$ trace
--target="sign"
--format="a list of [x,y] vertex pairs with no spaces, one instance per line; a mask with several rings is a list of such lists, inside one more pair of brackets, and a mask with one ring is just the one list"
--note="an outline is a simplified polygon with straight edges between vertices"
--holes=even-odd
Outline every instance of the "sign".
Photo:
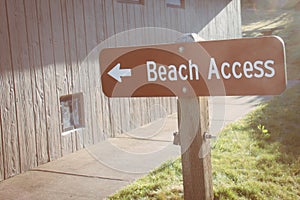
[[174,96],[185,97],[200,96],[265,95],[274,95],[282,93],[286,87],[285,48],[282,39],[276,36],[268,36],[270,37],[249,38],[226,40],[169,44],[146,46],[127,47],[117,48],[108,48],[101,51],[100,56],[101,81],[104,94],[109,97],[155,97]]

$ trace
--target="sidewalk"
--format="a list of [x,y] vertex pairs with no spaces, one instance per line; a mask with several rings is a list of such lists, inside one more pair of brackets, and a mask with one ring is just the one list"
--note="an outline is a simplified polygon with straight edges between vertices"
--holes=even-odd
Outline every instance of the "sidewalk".
[[159,120],[149,125],[142,127],[116,138],[112,138],[98,144],[71,154],[52,162],[43,165],[27,172],[4,181],[0,183],[0,199],[7,200],[34,200],[73,199],[80,200],[103,199],[114,192],[138,178],[146,174],[166,160],[178,157],[180,154],[180,147],[173,145],[173,132],[177,130],[177,115],[173,114],[166,119]]
[[[0,182],[0,199],[7,200],[49,200],[55,199],[62,200],[73,199],[80,200],[103,199],[147,173],[154,168],[160,165],[164,161],[178,157],[180,154],[180,147],[173,145],[173,132],[177,130],[177,115],[174,114],[165,119],[162,119],[115,138],[111,138],[105,141],[74,153],[66,156],[58,160],[45,164],[23,174],[14,177],[4,181]],[[211,128],[209,133],[216,134],[227,124],[240,118],[253,109],[260,103],[271,97],[264,97],[252,96],[250,97],[214,97],[210,98],[210,122]]]

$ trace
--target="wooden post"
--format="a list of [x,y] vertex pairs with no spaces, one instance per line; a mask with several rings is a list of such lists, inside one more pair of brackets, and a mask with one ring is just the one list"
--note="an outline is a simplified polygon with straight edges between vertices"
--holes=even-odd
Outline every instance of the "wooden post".
[[208,97],[194,97],[192,98],[178,98],[178,119],[180,138],[181,146],[183,179],[184,191],[184,199],[189,200],[213,200],[212,174],[211,166],[210,147],[209,141],[207,141],[204,136],[206,131],[208,131],[209,124]]

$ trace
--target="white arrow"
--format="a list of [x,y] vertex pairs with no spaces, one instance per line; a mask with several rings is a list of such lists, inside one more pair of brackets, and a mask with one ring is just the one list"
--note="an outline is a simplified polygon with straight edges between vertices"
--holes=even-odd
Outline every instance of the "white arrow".
[[121,77],[127,77],[131,76],[131,69],[120,69],[120,63],[119,63],[113,67],[108,73],[108,75],[109,75],[113,78],[119,82],[123,82],[122,81]]

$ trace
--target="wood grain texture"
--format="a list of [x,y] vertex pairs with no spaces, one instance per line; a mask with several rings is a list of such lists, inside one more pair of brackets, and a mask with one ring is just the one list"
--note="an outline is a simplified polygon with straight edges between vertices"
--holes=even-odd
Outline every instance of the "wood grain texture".
[[[58,33],[54,33],[54,49],[55,54],[54,55],[55,59],[61,60],[65,62],[56,62],[56,72],[58,92],[59,97],[70,94],[73,89],[72,78],[72,62],[70,56],[72,49],[70,50],[68,24],[72,27],[74,26],[73,16],[68,20],[68,12],[66,6],[66,1],[51,1],[51,13],[55,14],[55,12],[58,12],[58,16],[52,17],[52,22],[53,32],[56,32],[53,30],[57,29]],[[68,135],[61,135],[61,148],[62,156],[66,155],[73,152],[77,150],[76,139],[76,133],[73,132]],[[62,126],[60,123],[60,132],[62,132]],[[59,113],[61,113],[61,106],[59,106]],[[57,53],[55,48],[60,48]],[[62,121],[62,117],[60,114],[60,122]],[[60,44],[55,43],[60,40]],[[73,13],[73,9],[69,12]]]
[[[165,43],[175,41],[176,37],[168,32],[161,29],[137,29],[137,32],[131,31],[106,40],[117,33],[141,27],[159,27],[184,32],[199,32],[205,39],[218,39],[240,37],[240,4],[239,0],[213,1],[185,1],[185,9],[173,8],[167,8],[164,1],[149,0],[143,5],[120,3],[114,0],[92,0],[88,1],[78,0],[28,0],[24,1],[10,0],[2,0],[0,4],[0,84],[1,88],[0,121],[0,181],[19,173],[27,170],[103,140],[107,137],[113,137],[119,134],[133,129],[162,117],[165,113],[169,114],[177,111],[176,98],[139,98],[109,99],[101,92],[100,73],[98,57],[92,57],[86,62],[82,63],[92,49],[100,43],[108,47]],[[73,131],[62,137],[60,101],[61,96],[75,93],[83,93],[84,99],[84,127]]]
[[61,157],[61,149],[60,138],[61,137],[60,130],[60,117],[58,111],[59,103],[59,99],[56,86],[57,86],[56,74],[56,70],[54,60],[53,47],[53,43],[52,18],[49,1],[37,1],[37,11],[38,17],[39,31],[41,42],[41,53],[42,63],[44,82],[45,104],[46,116],[46,122],[48,141],[48,149],[50,161],[54,160]]
[[[127,30],[126,25],[127,27],[126,21],[124,15],[124,7],[126,7],[126,4],[117,3],[113,3],[113,7],[114,27],[115,33],[119,35],[118,36],[116,40],[116,46],[127,46],[128,44],[128,34],[123,32]],[[129,113],[129,99],[127,98],[119,98],[121,99],[116,99],[112,105],[114,111],[113,115],[116,117],[112,118],[112,119],[115,126],[120,127],[116,130],[119,134],[125,132],[129,129],[129,125],[130,121],[121,119],[128,119]]]
[[[105,1],[103,0],[96,0],[95,5],[96,24],[97,36],[98,43],[102,42],[106,39],[108,34],[107,31],[106,20],[106,16]],[[106,137],[110,135],[111,131],[111,126],[109,114],[109,102],[108,98],[104,95],[103,95],[101,91],[102,91],[101,84],[100,86],[100,99],[97,100],[100,101],[101,106],[100,111],[101,109],[102,126],[104,126],[100,129],[103,131],[103,137]],[[100,69],[99,72],[100,74]]]
[[[0,124],[0,181],[4,180],[4,156],[3,147],[4,147],[3,143],[3,139],[2,128]],[[1,114],[2,113],[1,110],[1,106],[0,108],[0,119],[2,115]],[[1,123],[1,118],[0,121]]]
[[[109,113],[108,113],[110,120],[110,128],[112,136],[113,137],[120,133],[121,128],[120,117],[120,110],[119,99],[108,99],[108,107]],[[115,17],[114,8],[114,4],[113,0],[105,0],[104,2],[105,16],[105,23],[106,29],[105,27],[106,32],[105,34],[107,38],[108,38],[116,34]],[[109,40],[108,45],[110,47],[116,47],[117,43],[116,37],[113,37],[113,38]]]
[[78,77],[73,77],[77,82],[79,78],[80,85],[79,87],[81,92],[83,93],[84,99],[84,109],[85,125],[84,132],[82,136],[83,140],[83,147],[93,144],[92,122],[91,115],[91,110],[89,109],[91,105],[90,94],[88,93],[89,89],[89,70],[86,62],[82,63],[87,55],[86,37],[85,20],[85,16],[83,4],[83,0],[75,0],[74,3],[74,13],[73,13],[75,20],[75,24],[76,46],[76,53],[77,51],[76,57],[78,64],[79,69],[78,72]]
[[[100,79],[99,81],[100,74],[100,70],[98,66],[98,56],[94,56],[94,54],[90,54],[87,58],[86,62],[87,62],[89,82],[89,90],[88,92],[90,96],[90,111],[91,109],[90,115],[92,123],[92,128],[93,144],[97,143],[101,141],[103,136],[102,137],[103,132],[101,129],[102,125],[102,121],[100,121],[101,117],[101,106],[99,102],[100,98]],[[95,8],[94,10],[95,4],[95,0],[85,1],[83,3],[85,18],[86,41],[87,55],[97,46],[97,34]]]
[[[68,0],[66,1],[61,1],[62,12],[63,24],[64,33],[64,37],[66,60],[66,64],[68,84],[68,94],[77,93],[82,92],[80,80],[79,71],[80,60],[77,55],[81,52],[77,48],[78,44],[76,38],[76,23],[74,1]],[[70,153],[74,147],[78,150],[83,148],[84,144],[84,139],[85,129],[81,129],[70,134],[75,138],[69,139],[70,136],[62,137],[62,150],[63,154]],[[72,143],[75,141],[76,144],[69,144]]]
[[[89,30],[89,28],[94,29],[95,27],[95,23],[93,17],[94,17],[94,13],[91,4],[94,1],[82,1],[83,16],[84,22],[84,26],[83,28],[85,33],[85,37],[81,38],[85,43],[85,56],[82,61],[83,61],[81,68],[83,69],[84,68],[85,73],[85,77],[83,77],[85,84],[86,84],[84,89],[85,95],[85,112],[86,110],[85,116],[87,119],[89,128],[89,132],[87,134],[89,139],[87,145],[94,144],[95,138],[95,133],[96,129],[94,125],[95,123],[94,119],[96,119],[95,116],[95,112],[97,112],[94,107],[93,106],[93,100],[92,98],[93,94],[93,89],[91,86],[91,82],[93,78],[93,65],[92,60],[90,60],[87,56],[90,51],[91,50],[94,43],[95,37],[93,37],[93,34],[95,34],[95,30]],[[89,109],[93,107],[94,109]]]
[[24,5],[19,3],[16,1],[7,1],[8,13],[9,30],[10,34],[10,40],[12,56],[12,64],[14,68],[14,79],[16,91],[16,106],[17,112],[18,134],[20,158],[21,173],[31,168],[36,166],[36,156],[31,155],[36,155],[35,142],[35,130],[34,126],[33,105],[32,98],[31,69],[29,66],[28,51],[28,44],[26,34],[24,34],[24,29],[26,31],[25,17]]
[[5,179],[14,175],[20,172],[19,153],[18,149],[19,147],[18,142],[16,113],[15,98],[15,89],[14,84],[13,69],[11,63],[11,55],[10,42],[7,18],[7,6],[5,1],[0,1],[0,18],[1,16],[0,25],[0,39],[1,43],[0,48],[0,70],[1,102],[0,106],[1,108],[1,128],[2,134],[1,139],[3,156],[0,160],[3,164],[2,170],[1,177]]
[[37,15],[35,1],[24,1],[26,20],[29,57],[29,64],[31,71],[32,96],[33,98],[33,107],[35,131],[35,144],[37,159],[37,165],[39,165],[48,162],[48,150],[46,124],[45,106],[44,91],[44,86],[43,75],[41,65],[41,61],[40,44]]
[[[67,58],[64,42],[65,44],[65,39],[63,25],[63,18],[61,9],[61,2],[58,0],[51,0],[49,2],[51,18],[51,22],[53,41],[53,48],[54,62],[55,70],[56,86],[57,98],[59,99],[61,96],[69,94],[68,79],[70,76],[67,70],[70,70],[70,67],[66,65],[66,56]],[[59,141],[60,146],[58,148],[60,149],[62,156],[67,154],[75,151],[76,144],[75,137],[75,133],[73,132],[66,136],[61,135],[59,138],[60,142]],[[58,129],[59,127],[59,133],[63,132],[62,131],[61,118],[61,114],[59,114],[58,119],[60,119]],[[58,99],[58,113],[61,113],[60,101]]]
[[196,199],[213,200],[212,178],[212,174],[210,152],[210,146],[208,141],[204,140],[204,134],[209,130],[209,124],[208,101],[206,97],[202,97],[198,98],[197,97],[193,98],[179,98],[178,100],[179,110],[178,114],[179,128],[182,158],[182,167],[184,191],[184,198],[194,200],[192,199]]

